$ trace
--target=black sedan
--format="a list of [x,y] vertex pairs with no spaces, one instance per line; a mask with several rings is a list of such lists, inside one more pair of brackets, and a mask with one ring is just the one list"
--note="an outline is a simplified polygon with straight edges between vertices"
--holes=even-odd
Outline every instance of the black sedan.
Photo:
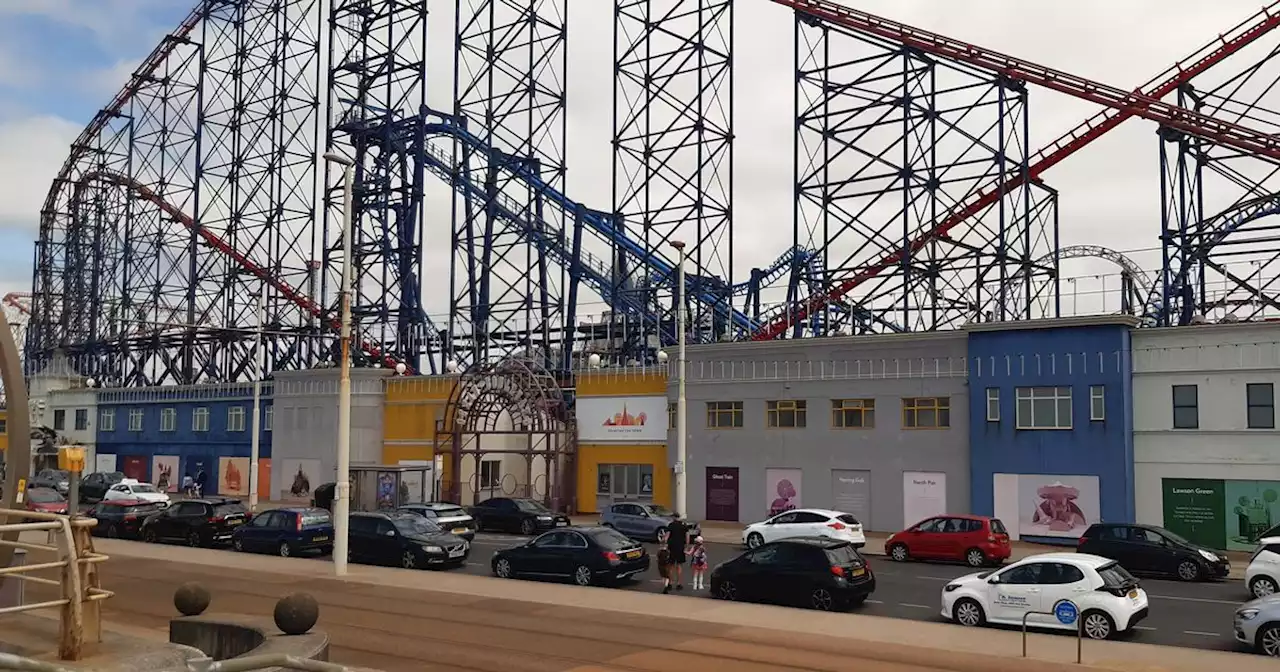
[[477,521],[477,529],[481,531],[490,530],[517,533],[530,536],[540,531],[558,527],[566,527],[572,524],[568,516],[554,512],[543,504],[533,499],[519,498],[496,497],[484,501],[470,508],[469,514]]
[[95,505],[89,510],[87,515],[98,520],[98,524],[92,529],[92,535],[113,538],[128,538],[135,539],[140,537],[142,523],[145,519],[161,510],[158,504],[139,500],[122,500],[124,501],[101,502]]
[[496,552],[492,560],[493,575],[502,578],[526,577],[568,579],[581,586],[626,580],[646,571],[650,564],[650,556],[639,544],[615,530],[605,527],[568,527],[547,532],[526,543]]
[[444,530],[470,542],[474,540],[477,524],[474,518],[470,515],[459,505],[441,502],[430,502],[403,505],[396,510],[421,516],[436,524]]
[[868,563],[850,542],[825,538],[800,538],[780,540],[760,546],[718,566],[712,571],[710,586],[712,595],[721,599],[773,603],[809,607],[820,610],[842,610],[862,604],[875,590],[875,577]]
[[349,519],[349,559],[353,562],[367,564],[399,566],[408,569],[428,567],[456,567],[465,564],[470,553],[470,543],[443,530],[432,522],[418,515],[400,512],[385,513],[352,513]]

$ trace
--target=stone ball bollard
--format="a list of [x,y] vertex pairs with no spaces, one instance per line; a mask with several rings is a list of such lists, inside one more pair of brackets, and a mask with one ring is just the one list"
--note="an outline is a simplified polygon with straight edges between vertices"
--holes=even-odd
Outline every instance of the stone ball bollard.
[[279,600],[274,609],[273,617],[275,623],[280,630],[287,635],[298,635],[305,634],[318,622],[319,606],[315,598],[307,593],[295,593]]
[[174,594],[173,600],[175,608],[184,616],[197,616],[205,612],[211,603],[211,596],[209,592],[202,584],[194,582],[188,582],[179,587]]

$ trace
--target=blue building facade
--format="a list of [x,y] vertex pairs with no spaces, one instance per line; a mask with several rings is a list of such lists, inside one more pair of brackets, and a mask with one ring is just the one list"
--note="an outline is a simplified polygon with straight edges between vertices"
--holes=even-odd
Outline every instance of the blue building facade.
[[[114,456],[116,469],[131,478],[176,487],[187,473],[196,479],[203,472],[205,494],[247,495],[252,436],[252,384],[233,384],[183,387],[101,390],[97,398],[96,453],[100,461],[106,456]],[[260,483],[268,483],[273,430],[272,385],[264,383],[261,390]]]
[[970,436],[972,512],[1002,518],[1015,536],[1032,541],[1074,544],[1092,522],[1132,522],[1135,516],[1132,393],[1130,331],[1136,322],[1124,316],[1064,319],[971,327],[968,339],[970,398]]

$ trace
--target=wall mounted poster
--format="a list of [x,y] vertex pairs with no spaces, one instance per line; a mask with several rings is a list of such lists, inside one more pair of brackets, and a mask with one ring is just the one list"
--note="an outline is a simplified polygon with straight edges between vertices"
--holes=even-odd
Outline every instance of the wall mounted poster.
[[707,520],[737,522],[739,517],[739,471],[737,467],[714,467],[708,466],[705,472],[706,516]]
[[1280,521],[1280,482],[1206,479],[1162,479],[1164,527],[1194,542],[1219,550],[1249,551],[1254,549],[1257,538]]
[[577,419],[579,443],[666,443],[668,433],[668,398],[664,395],[641,397],[576,397],[574,413]]
[[946,474],[941,472],[903,472],[904,527],[910,526],[930,517],[947,513],[946,496]]
[[288,501],[309,501],[312,496],[313,489],[323,483],[320,478],[320,461],[313,459],[279,459],[278,468],[282,478],[281,499]]
[[851,514],[863,524],[864,529],[870,527],[871,477],[870,471],[864,470],[832,470],[832,493],[833,509]]
[[766,469],[766,501],[768,505],[767,515],[771,517],[783,512],[802,507],[802,469],[777,468],[775,469]]
[[1093,475],[1039,475],[1017,474],[1018,489],[1019,533],[1021,537],[1050,537],[1079,538],[1093,524],[1101,520],[1099,478]]
[[247,496],[249,491],[249,457],[223,457],[219,459],[218,478],[218,494],[226,496]]
[[181,479],[179,475],[179,457],[171,455],[155,455],[152,459],[152,482],[159,491],[170,493],[174,493],[178,491],[181,484]]
[[102,473],[110,473],[117,471],[117,456],[114,454],[102,454],[100,453],[95,456],[95,471]]

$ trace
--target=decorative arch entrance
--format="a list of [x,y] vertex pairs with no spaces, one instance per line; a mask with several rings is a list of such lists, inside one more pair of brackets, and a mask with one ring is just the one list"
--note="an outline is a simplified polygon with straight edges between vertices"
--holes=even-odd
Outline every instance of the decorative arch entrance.
[[541,501],[559,512],[573,509],[576,444],[577,433],[566,396],[555,376],[535,361],[520,357],[472,366],[458,378],[436,431],[437,450],[448,462],[443,488],[454,502],[467,506],[491,497],[525,497]]

